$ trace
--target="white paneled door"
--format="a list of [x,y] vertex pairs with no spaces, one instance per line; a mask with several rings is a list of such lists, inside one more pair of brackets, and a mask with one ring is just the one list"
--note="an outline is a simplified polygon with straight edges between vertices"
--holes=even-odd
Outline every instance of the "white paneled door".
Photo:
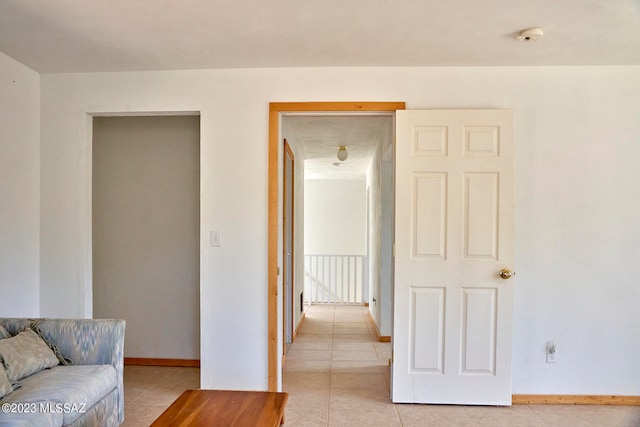
[[453,110],[415,111],[396,111],[396,172],[394,328],[393,337],[392,397],[394,402],[450,404],[511,405],[511,354],[512,294],[514,282],[511,272],[513,265],[513,175],[512,110]]

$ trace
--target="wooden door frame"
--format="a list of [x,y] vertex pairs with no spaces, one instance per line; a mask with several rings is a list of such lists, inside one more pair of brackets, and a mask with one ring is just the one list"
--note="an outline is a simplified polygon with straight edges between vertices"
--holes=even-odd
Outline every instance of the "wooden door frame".
[[389,112],[405,109],[405,102],[294,102],[290,103],[269,103],[269,149],[268,218],[268,356],[268,391],[278,391],[278,362],[279,356],[278,335],[278,279],[279,267],[278,263],[279,223],[278,212],[280,203],[279,194],[279,171],[282,164],[280,157],[280,118],[282,113],[294,112],[325,112],[329,113],[370,112]]

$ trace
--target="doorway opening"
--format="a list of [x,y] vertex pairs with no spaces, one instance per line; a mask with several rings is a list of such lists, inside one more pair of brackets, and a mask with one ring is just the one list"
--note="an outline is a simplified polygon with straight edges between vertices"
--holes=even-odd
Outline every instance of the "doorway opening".
[[[415,110],[396,112],[395,120],[397,144],[392,165],[395,219],[393,230],[393,348],[391,388],[393,402],[456,404],[511,404],[511,340],[512,298],[511,274],[504,275],[513,261],[513,175],[512,110]],[[280,172],[276,167],[282,153],[278,146],[283,115],[300,112],[321,114],[328,111],[338,114],[347,111],[371,111],[356,105],[343,110],[336,104],[301,104],[297,110],[293,104],[271,104],[270,122],[270,207],[281,198]],[[281,244],[281,224],[277,222],[277,210],[269,209],[269,339],[278,342],[279,295],[278,266],[282,264],[277,251]],[[274,392],[282,387],[282,368],[270,340],[269,381]],[[445,362],[460,369],[443,369]]]
[[[282,355],[279,350],[284,348],[283,317],[286,304],[282,297],[283,282],[280,274],[283,250],[283,224],[282,220],[283,174],[282,170],[284,151],[282,140],[286,120],[291,120],[303,117],[309,118],[354,117],[381,117],[392,118],[396,110],[404,109],[404,103],[271,103],[270,108],[269,171],[269,259],[268,268],[269,290],[268,294],[269,308],[269,324],[268,328],[269,350],[269,390],[276,391],[282,388]],[[372,199],[379,196],[381,173],[374,174],[378,180],[375,184],[367,186],[362,179],[363,201],[364,206],[376,205]],[[366,267],[367,277],[360,296],[361,302],[367,303],[374,298],[379,302],[381,298],[370,289],[365,283],[372,283],[380,277],[371,278],[370,268]],[[366,213],[369,217],[362,221],[362,235],[366,233],[367,228],[374,230],[379,229],[372,223],[381,219],[383,213],[369,208]],[[371,239],[363,239],[362,243],[365,260],[362,266],[375,265],[368,257],[375,252],[370,249],[376,243]],[[381,147],[376,154],[381,165],[384,155],[393,155],[389,150]],[[339,145],[334,141],[328,143],[331,147],[332,156],[336,156]],[[300,304],[311,301],[311,294],[300,299]],[[379,257],[381,250],[377,249],[374,255]],[[334,163],[342,164],[338,158]],[[389,140],[387,147],[392,146]],[[372,162],[370,157],[367,162]]]
[[[200,116],[191,115],[134,116],[93,116],[91,160],[93,317],[120,318],[127,320],[127,342],[125,346],[125,360],[127,364],[179,366],[199,366],[200,346],[199,294],[200,290],[200,182]],[[148,324],[172,325],[156,332]]]

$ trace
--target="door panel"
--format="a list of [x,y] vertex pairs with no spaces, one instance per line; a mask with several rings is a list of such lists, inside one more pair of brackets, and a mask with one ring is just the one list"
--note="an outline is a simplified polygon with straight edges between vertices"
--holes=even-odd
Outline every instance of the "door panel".
[[418,173],[413,175],[413,184],[414,190],[412,211],[415,231],[413,249],[413,256],[426,258],[445,259],[446,255],[446,239],[447,231],[446,202],[447,191],[446,187],[447,179],[447,173]]
[[412,372],[443,372],[444,358],[444,302],[445,288],[416,287],[411,289],[411,309],[410,313],[411,319],[410,335],[411,343],[410,355],[412,359],[411,368]]
[[512,112],[505,110],[398,111],[396,117],[396,241],[395,270],[392,398],[394,402],[511,405],[511,331],[513,278],[504,280],[497,273],[503,268],[512,268],[513,180]]
[[466,259],[474,258],[497,259],[498,213],[499,200],[498,189],[499,177],[497,173],[489,172],[481,173],[464,173],[464,239],[465,249],[464,254]]
[[461,374],[474,374],[495,375],[495,370],[496,349],[495,332],[497,313],[496,305],[497,297],[496,289],[466,288],[462,290],[463,298],[461,341],[462,341],[461,368]]

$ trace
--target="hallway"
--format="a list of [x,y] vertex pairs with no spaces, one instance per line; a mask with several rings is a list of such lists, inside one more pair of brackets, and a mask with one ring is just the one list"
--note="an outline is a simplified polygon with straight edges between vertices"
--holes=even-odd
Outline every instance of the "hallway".
[[517,405],[506,407],[392,404],[389,397],[389,359],[391,355],[391,344],[378,342],[373,327],[368,320],[367,307],[351,305],[312,305],[309,310],[294,342],[291,346],[285,362],[283,391],[290,393],[285,416],[286,427],[343,427],[456,426],[527,426],[534,427],[553,426],[598,427],[602,426],[631,427],[640,425],[640,407],[627,406],[563,405]]
[[283,389],[290,394],[287,406],[285,421],[287,426],[343,426],[347,425],[388,426],[400,425],[396,411],[389,398],[389,360],[391,356],[391,344],[378,342],[375,331],[369,321],[366,307],[359,305],[312,305],[306,313],[306,317],[286,357]]

